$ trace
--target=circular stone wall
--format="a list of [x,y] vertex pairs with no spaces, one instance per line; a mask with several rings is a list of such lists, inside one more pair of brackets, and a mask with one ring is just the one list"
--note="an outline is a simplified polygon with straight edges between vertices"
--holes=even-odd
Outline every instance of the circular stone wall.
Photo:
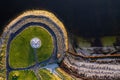
[[[55,15],[50,12],[43,10],[30,10],[32,11],[27,11],[20,15],[12,21],[6,26],[2,35],[0,39],[0,48],[1,50],[4,46],[4,48],[6,55],[6,62],[7,74],[7,78],[8,80],[8,76],[11,71],[16,70],[18,70],[31,69],[29,68],[34,67],[34,63],[36,66],[37,64],[43,62],[44,64],[44,62],[49,60],[50,61],[58,61],[58,62],[62,60],[65,54],[68,49],[68,38],[67,33],[64,26],[61,21],[57,19]],[[16,38],[16,37],[20,35],[21,33],[22,32],[28,28],[32,27],[30,26],[36,26],[45,30],[49,33],[51,37],[53,42],[52,43],[53,47],[52,51],[51,56],[48,56],[50,57],[44,60],[44,61],[38,58],[39,56],[38,54],[34,55],[35,56],[37,55],[38,60],[37,63],[35,59],[33,59],[31,64],[30,65],[18,66],[19,65],[14,66],[12,65],[11,67],[11,60],[10,62],[11,53],[10,51],[13,50],[15,49],[13,48],[10,47],[13,46],[11,44]],[[42,39],[37,36],[34,36],[30,38],[29,42],[29,46],[31,46],[30,44],[30,40],[33,38],[38,37],[41,41],[41,47],[37,49],[41,49],[43,45],[43,43]],[[26,46],[19,44],[23,47],[25,47]],[[36,51],[34,52],[39,53],[35,50],[32,52]],[[25,42],[23,39],[21,42]],[[23,53],[21,57],[25,55]],[[18,45],[17,43],[13,45]],[[13,53],[16,55],[18,54]],[[23,50],[21,49],[20,49],[21,51]],[[12,56],[14,57],[13,59],[16,57]],[[46,43],[48,42],[47,40]],[[30,34],[29,36],[31,36]],[[44,35],[43,37],[45,37]],[[10,48],[12,49],[10,50]],[[32,35],[32,32],[31,33]]]
[[[15,19],[5,28],[4,33],[2,36],[3,38],[7,38],[5,37],[9,38],[9,36],[10,36],[15,33],[15,32],[19,30],[24,26],[38,25],[43,27],[44,28],[50,33],[55,36],[52,37],[55,39],[56,45],[56,53],[60,55],[59,60],[61,56],[62,57],[67,50],[68,48],[68,40],[67,33],[64,26],[61,21],[56,18],[55,15],[54,15],[51,13],[47,11],[41,10],[32,10],[34,11],[29,11],[25,12],[19,16]],[[8,43],[9,43],[9,39],[8,38]],[[7,53],[9,54],[8,50]]]

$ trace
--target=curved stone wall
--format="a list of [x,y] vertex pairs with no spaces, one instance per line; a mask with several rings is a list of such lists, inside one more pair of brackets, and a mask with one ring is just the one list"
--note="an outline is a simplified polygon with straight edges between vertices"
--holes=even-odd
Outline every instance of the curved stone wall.
[[[57,50],[56,50],[58,54],[61,54],[59,55],[64,56],[65,51],[68,49],[68,40],[67,33],[64,26],[61,21],[58,20],[55,16],[55,15],[47,11],[41,10],[32,10],[34,11],[29,11],[25,12],[16,18],[9,24],[8,24],[4,30],[2,37],[0,40],[1,43],[0,44],[2,44],[8,42],[4,40],[9,40],[8,37],[9,39],[9,35],[10,37],[12,33],[13,34],[17,31],[22,27],[28,24],[33,25],[39,25],[39,23],[47,25],[51,30],[53,32],[48,31],[49,33],[53,33],[56,35],[52,37],[55,38],[56,38],[57,48]],[[43,28],[45,28],[44,25]]]
[[[32,11],[27,11],[23,13],[11,21],[5,28],[3,33],[0,38],[0,53],[3,52],[3,48],[4,50],[4,55],[5,53],[4,60],[5,58],[4,66],[6,66],[7,70],[5,71],[7,76],[6,75],[6,79],[8,79],[8,76],[10,72],[11,71],[16,69],[11,68],[9,64],[8,57],[9,59],[9,51],[10,43],[14,37],[26,28],[32,26],[36,26],[41,27],[45,29],[49,32],[53,39],[53,43],[54,47],[53,54],[50,58],[49,60],[50,62],[54,61],[53,62],[57,61],[60,62],[64,57],[65,53],[68,49],[68,38],[66,30],[64,26],[60,20],[58,20],[56,16],[50,12],[43,10],[30,10]],[[33,66],[27,67],[27,68],[28,69],[35,66],[34,64]],[[27,69],[26,68],[18,68],[21,70]],[[48,61],[47,59],[46,61]]]

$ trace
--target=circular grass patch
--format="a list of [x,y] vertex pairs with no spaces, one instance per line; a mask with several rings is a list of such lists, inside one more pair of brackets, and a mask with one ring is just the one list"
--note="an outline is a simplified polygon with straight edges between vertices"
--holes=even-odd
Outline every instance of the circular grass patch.
[[[54,48],[53,41],[52,37],[47,30],[41,27],[35,26],[31,26],[25,29],[20,33],[12,40],[10,44],[9,57],[9,63],[11,67],[16,68],[22,68],[30,66],[36,63],[36,60],[35,53],[37,57],[37,61],[41,62],[47,59],[52,55],[53,49]],[[30,42],[32,38],[33,38],[36,37],[40,39],[41,41],[41,47],[37,49],[36,50],[31,47]]]

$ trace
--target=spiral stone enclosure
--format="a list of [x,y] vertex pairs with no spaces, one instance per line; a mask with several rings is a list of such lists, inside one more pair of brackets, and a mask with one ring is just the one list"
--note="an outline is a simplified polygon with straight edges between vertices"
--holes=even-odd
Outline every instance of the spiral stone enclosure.
[[[40,27],[44,29],[51,35],[53,39],[54,47],[53,54],[52,52],[51,58],[55,58],[54,59],[50,61],[56,61],[56,59],[59,63],[60,62],[65,54],[65,53],[68,48],[68,42],[67,33],[63,24],[51,13],[47,11],[41,10],[32,10],[34,11],[29,11],[25,12],[16,18],[6,26],[3,33],[1,38],[0,39],[0,44],[1,44],[0,46],[1,48],[4,43],[6,47],[6,60],[7,76],[8,76],[10,71],[13,70],[9,65],[9,47],[11,42],[14,38],[16,36],[23,30],[29,27],[30,26],[36,26]],[[57,55],[60,55],[58,58]]]

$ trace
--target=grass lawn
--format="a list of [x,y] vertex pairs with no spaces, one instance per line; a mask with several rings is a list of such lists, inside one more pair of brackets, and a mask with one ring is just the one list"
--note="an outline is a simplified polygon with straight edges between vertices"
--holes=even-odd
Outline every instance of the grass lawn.
[[34,72],[29,70],[30,71],[26,70],[27,71],[22,70],[20,71],[14,71],[10,72],[9,76],[9,80],[37,80],[37,77],[35,76]]
[[90,47],[92,45],[90,43],[86,38],[74,35],[74,37],[77,43],[80,47]]
[[29,27],[24,30],[19,34],[11,41],[9,53],[9,63],[11,67],[16,68],[20,68],[27,67],[31,65],[35,64],[35,58],[34,51],[30,44],[30,40],[35,37],[39,38],[40,39],[42,44],[40,48],[38,48],[36,52],[37,52],[38,61],[40,62],[45,60],[49,58],[51,55],[52,54],[54,45],[53,44],[53,40],[51,36],[48,32],[48,31],[40,27],[34,26],[30,26],[32,27]]
[[103,42],[103,46],[109,46],[110,47],[114,45],[112,44],[116,41],[116,37],[114,36],[108,36],[104,37],[100,40]]
[[51,72],[45,69],[40,69],[39,72],[41,80],[61,80],[58,76],[51,73],[49,73]]

